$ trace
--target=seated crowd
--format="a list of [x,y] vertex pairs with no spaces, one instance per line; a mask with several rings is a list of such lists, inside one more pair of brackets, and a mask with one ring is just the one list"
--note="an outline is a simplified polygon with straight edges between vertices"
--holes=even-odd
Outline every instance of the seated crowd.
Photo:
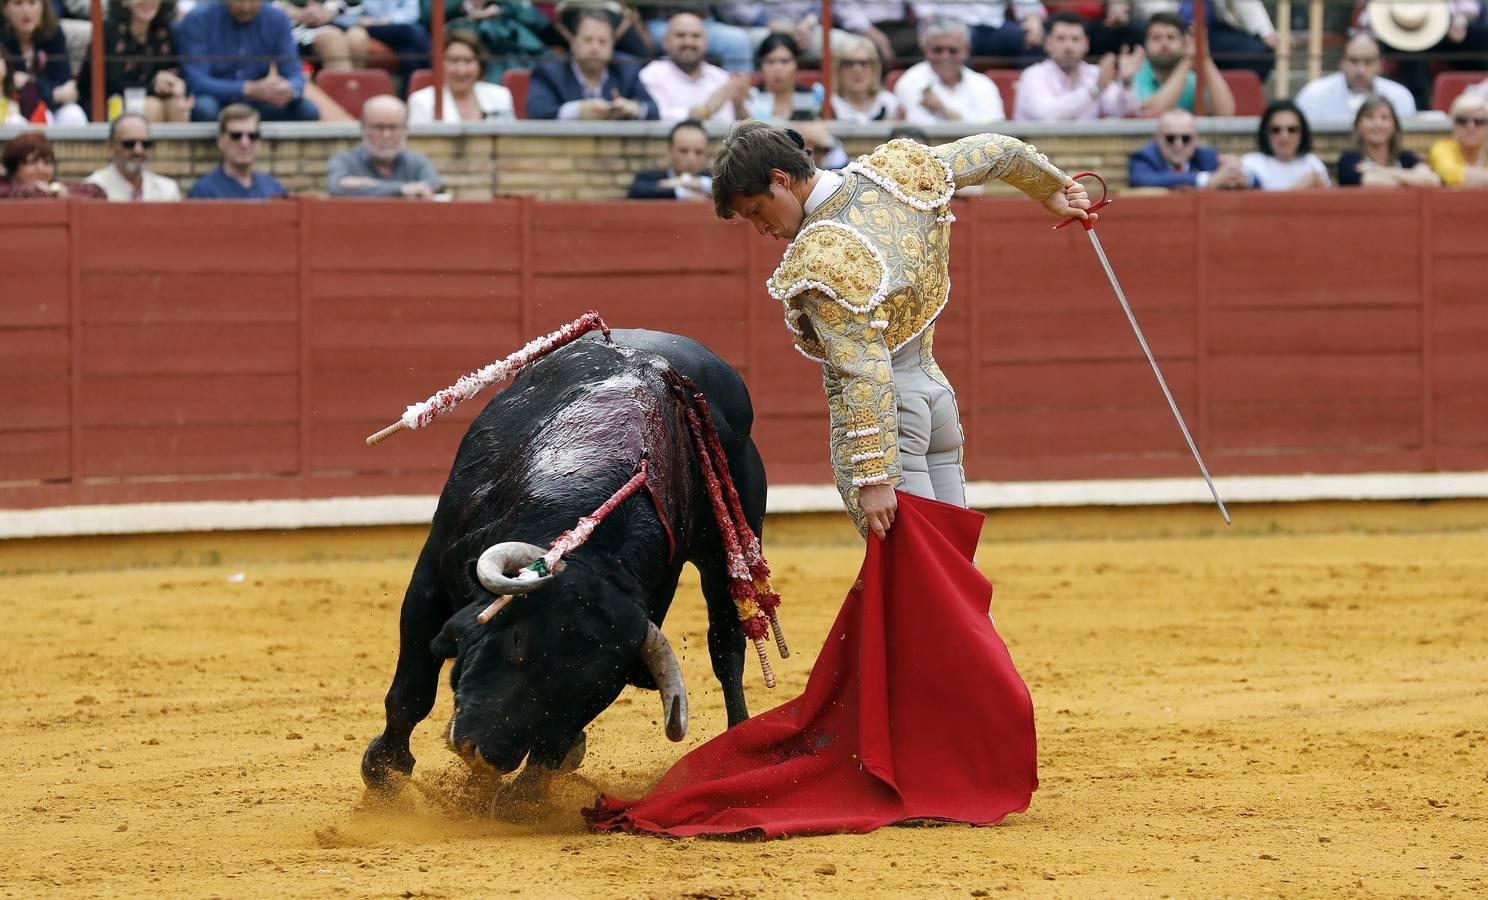
[[[1339,185],[1483,184],[1488,80],[1452,102],[1453,133],[1423,159],[1400,148],[1400,119],[1429,105],[1413,65],[1436,53],[1471,66],[1486,63],[1483,16],[1476,0],[1441,0],[1446,18],[1406,16],[1391,0],[1370,3],[1343,49],[1339,70],[1307,84],[1293,101],[1274,101],[1261,116],[1255,151],[1235,159],[1199,145],[1196,114],[1234,115],[1237,102],[1223,67],[1271,73],[1277,34],[1261,0],[1206,4],[1211,56],[1196,70],[1190,1],[915,3],[838,0],[835,27],[825,35],[812,2],[731,3],[645,19],[618,0],[559,0],[549,16],[526,0],[444,0],[448,26],[443,43],[442,122],[527,119],[654,120],[672,122],[666,169],[640,173],[632,197],[705,197],[706,132],[699,127],[749,118],[796,123],[822,166],[846,165],[847,156],[820,121],[825,110],[837,121],[923,124],[1151,117],[1157,138],[1131,156],[1129,176],[1133,187],[1285,190]],[[316,85],[314,73],[363,67],[375,52],[391,53],[406,85],[429,59],[428,4],[413,0],[110,0],[103,31],[111,164],[87,179],[111,199],[179,200],[177,185],[148,170],[151,121],[216,121],[222,165],[191,189],[192,197],[261,198],[285,193],[273,177],[254,172],[262,122],[352,117]],[[0,0],[0,124],[83,124],[92,83],[91,60],[77,50],[73,0]],[[429,84],[399,98],[379,95],[361,104],[362,144],[329,160],[325,191],[334,196],[441,197],[444,188],[429,159],[405,148],[408,125],[435,121],[435,89]],[[1310,120],[1352,120],[1356,146],[1340,158],[1336,177],[1312,151]],[[7,192],[91,193],[6,164]],[[1009,95],[981,69],[987,59],[1021,69]],[[825,41],[831,41],[833,94],[828,98],[808,67],[819,65]],[[17,167],[38,166],[51,152],[45,143],[23,144]],[[527,70],[524,102],[498,81],[513,66]],[[1387,47],[1394,61],[1400,82],[1383,76]]]

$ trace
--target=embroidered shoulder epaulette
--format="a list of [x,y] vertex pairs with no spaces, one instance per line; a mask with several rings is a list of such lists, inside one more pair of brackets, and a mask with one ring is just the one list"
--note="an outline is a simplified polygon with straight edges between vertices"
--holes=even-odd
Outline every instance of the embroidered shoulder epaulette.
[[898,199],[915,208],[928,212],[941,210],[955,193],[955,184],[951,168],[932,153],[929,148],[908,139],[896,139],[881,145],[870,154],[860,157],[845,169],[849,172],[856,172],[875,182]]

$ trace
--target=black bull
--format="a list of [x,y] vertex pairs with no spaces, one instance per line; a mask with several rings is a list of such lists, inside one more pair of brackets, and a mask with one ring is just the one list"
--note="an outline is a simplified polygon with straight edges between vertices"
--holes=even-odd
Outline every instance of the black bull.
[[[681,400],[663,376],[668,368],[691,379],[708,401],[746,517],[759,534],[767,491],[764,468],[750,435],[753,414],[748,392],[738,373],[702,345],[685,337],[641,330],[614,330],[612,345],[594,333],[532,363],[486,406],[463,439],[406,592],[401,612],[399,657],[386,701],[386,727],[363,755],[362,774],[369,787],[387,789],[394,772],[412,773],[409,735],[433,708],[443,658],[455,659],[450,677],[456,709],[448,734],[450,746],[476,768],[513,772],[527,757],[528,769],[551,773],[582,760],[585,727],[630,684],[655,689],[658,678],[681,677],[659,631],[686,561],[698,569],[709,615],[708,643],[714,672],[721,684],[730,726],[748,718],[742,682],[745,643],[730,594],[725,555]],[[488,548],[509,541],[544,547],[597,508],[635,474],[645,457],[649,487],[618,506],[547,584],[515,599],[485,625],[475,618],[495,597],[476,577],[477,561]],[[672,702],[664,710],[668,735],[679,740],[686,727],[684,687],[681,710]]]

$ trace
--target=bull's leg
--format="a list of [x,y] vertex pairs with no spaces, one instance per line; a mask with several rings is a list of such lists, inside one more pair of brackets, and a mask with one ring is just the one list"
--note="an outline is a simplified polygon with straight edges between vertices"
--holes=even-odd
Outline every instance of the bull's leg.
[[721,551],[715,559],[709,559],[698,565],[702,589],[706,599],[709,615],[708,643],[714,672],[723,690],[729,726],[734,726],[749,718],[742,681],[745,655],[745,640],[738,624],[737,614],[730,591],[726,564]]
[[442,661],[431,652],[430,643],[439,632],[448,614],[448,605],[436,590],[432,567],[420,560],[405,596],[400,619],[400,647],[395,673],[385,700],[386,724],[384,732],[369,744],[362,761],[362,776],[368,787],[377,790],[389,790],[393,771],[410,776],[416,763],[408,744],[414,726],[428,716],[434,704]]

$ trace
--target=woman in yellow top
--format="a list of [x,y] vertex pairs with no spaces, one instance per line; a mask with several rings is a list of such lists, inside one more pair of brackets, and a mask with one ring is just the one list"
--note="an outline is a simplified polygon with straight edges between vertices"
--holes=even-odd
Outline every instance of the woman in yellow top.
[[1444,185],[1473,188],[1488,188],[1488,97],[1474,92],[1464,92],[1454,101],[1450,109],[1453,125],[1452,137],[1439,140],[1430,148],[1429,159],[1431,167],[1440,177]]

